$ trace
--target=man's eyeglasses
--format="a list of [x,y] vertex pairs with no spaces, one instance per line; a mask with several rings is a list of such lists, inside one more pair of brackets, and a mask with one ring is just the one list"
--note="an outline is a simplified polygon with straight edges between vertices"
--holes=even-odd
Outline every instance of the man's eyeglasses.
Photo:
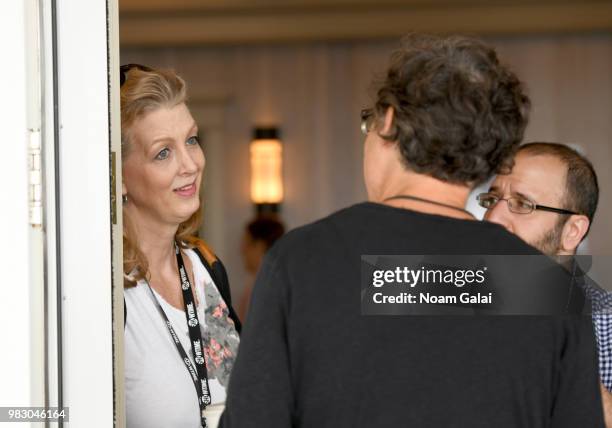
[[501,198],[497,195],[490,193],[482,193],[477,196],[478,204],[485,209],[489,209],[495,206],[498,202],[502,200],[507,202],[509,210],[514,213],[521,214],[529,214],[535,210],[539,210],[557,213],[560,214],[577,215],[578,213],[569,210],[539,205],[528,199],[520,197]]
[[151,68],[143,65],[137,64],[132,64],[134,63],[130,64],[126,64],[121,66],[120,69],[120,88],[124,84],[127,79],[127,75],[130,70],[134,68],[146,72],[151,72],[154,70]]
[[365,109],[361,110],[361,123],[360,127],[361,131],[364,135],[367,135],[370,130],[371,130],[373,122],[374,116],[374,110],[370,108],[369,109]]

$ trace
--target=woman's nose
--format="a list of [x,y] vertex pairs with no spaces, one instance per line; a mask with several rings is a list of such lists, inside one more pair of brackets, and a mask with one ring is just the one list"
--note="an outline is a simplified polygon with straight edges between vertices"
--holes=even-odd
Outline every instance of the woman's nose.
[[191,152],[187,149],[183,149],[180,153],[180,158],[181,172],[187,174],[191,174],[197,172],[198,168],[198,163],[195,158],[195,154],[193,150]]

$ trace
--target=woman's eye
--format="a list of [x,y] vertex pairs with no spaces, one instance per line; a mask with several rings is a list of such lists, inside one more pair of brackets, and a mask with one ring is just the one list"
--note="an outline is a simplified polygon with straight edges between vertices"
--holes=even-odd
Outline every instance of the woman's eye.
[[159,160],[163,160],[167,158],[169,156],[170,152],[168,148],[165,148],[159,152],[156,156],[155,159]]
[[188,145],[199,145],[200,143],[199,137],[197,136],[193,136],[189,138],[186,143]]

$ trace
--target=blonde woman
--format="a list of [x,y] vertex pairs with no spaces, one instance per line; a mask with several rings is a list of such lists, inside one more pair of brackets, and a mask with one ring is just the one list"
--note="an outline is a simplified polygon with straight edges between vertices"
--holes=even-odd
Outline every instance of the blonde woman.
[[231,305],[229,286],[224,267],[203,241],[193,236],[200,225],[200,190],[205,159],[198,136],[198,128],[186,104],[185,82],[173,72],[132,64],[121,67],[121,126],[123,169],[123,191],[125,303],[125,378],[127,421],[128,427],[215,427],[223,409],[229,377],[238,348],[240,324]]

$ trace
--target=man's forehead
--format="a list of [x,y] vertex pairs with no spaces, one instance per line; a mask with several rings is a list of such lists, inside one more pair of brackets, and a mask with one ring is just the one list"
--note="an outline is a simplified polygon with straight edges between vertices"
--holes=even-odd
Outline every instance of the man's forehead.
[[542,199],[542,197],[553,196],[556,200],[560,200],[563,196],[565,192],[565,180],[567,168],[561,160],[554,156],[547,154],[540,154],[520,153],[515,158],[514,165],[510,174],[501,174],[496,177],[491,186],[491,189],[502,192],[515,194],[519,193],[534,198]]

